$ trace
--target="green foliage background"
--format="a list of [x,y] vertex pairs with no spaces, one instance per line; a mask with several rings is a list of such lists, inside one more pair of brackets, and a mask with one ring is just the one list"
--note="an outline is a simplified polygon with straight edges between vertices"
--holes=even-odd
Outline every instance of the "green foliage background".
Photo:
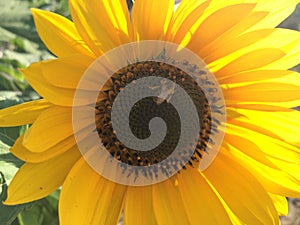
[[[46,49],[41,41],[35,29],[33,20],[31,15],[30,8],[39,8],[58,13],[69,18],[68,0],[0,0],[0,109],[31,100],[41,98],[30,86],[19,71],[20,68],[24,68],[33,62],[55,57]],[[59,189],[57,191],[45,198],[35,202],[16,206],[6,206],[0,203],[0,225],[58,225],[58,216],[57,207],[59,195]],[[26,130],[29,126],[21,126],[23,127],[0,128],[0,198],[0,202],[6,199],[7,186],[18,169],[24,163],[9,153],[9,149],[13,144],[18,136]]]
[[[41,98],[30,86],[19,71],[20,68],[24,68],[34,62],[54,57],[46,48],[40,40],[36,31],[30,11],[31,7],[44,9],[55,12],[64,16],[70,18],[68,7],[68,0],[0,0],[0,109],[31,100]],[[47,197],[38,201],[26,204],[15,206],[4,206],[1,202],[6,199],[7,186],[18,169],[24,163],[9,153],[9,149],[13,144],[18,136],[27,130],[28,126],[20,126],[22,127],[0,128],[0,225],[54,225],[58,224],[57,209],[59,194],[59,190]],[[294,14],[279,26],[299,30],[300,18],[300,6]]]

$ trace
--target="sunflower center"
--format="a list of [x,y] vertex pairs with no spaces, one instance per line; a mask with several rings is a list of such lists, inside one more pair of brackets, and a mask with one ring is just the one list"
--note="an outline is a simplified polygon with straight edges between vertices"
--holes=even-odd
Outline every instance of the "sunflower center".
[[[151,137],[151,132],[149,126],[153,118],[159,118],[163,120],[166,126],[166,134],[161,143],[157,146],[150,150],[136,150],[127,146],[119,140],[113,127],[112,116],[112,110],[114,102],[118,96],[127,85],[134,84],[137,80],[147,77],[158,77],[170,80],[182,87],[192,100],[197,111],[200,125],[199,136],[193,155],[188,160],[184,160],[189,151],[187,149],[192,147],[193,143],[191,143],[180,150],[183,157],[183,161],[172,162],[168,162],[168,166],[185,168],[187,163],[192,166],[194,162],[199,162],[207,146],[212,129],[210,108],[204,93],[196,82],[187,73],[176,67],[162,62],[150,61],[144,61],[131,64],[121,69],[114,73],[104,86],[105,88],[100,91],[98,100],[95,107],[95,121],[98,134],[107,151],[116,159],[129,165],[138,166],[149,166],[160,162],[168,158],[177,146],[179,140],[182,127],[180,120],[180,116],[173,105],[170,102],[174,93],[174,86],[170,86],[165,82],[161,82],[161,86],[149,86],[149,88],[154,88],[159,89],[160,97],[154,96],[143,98],[136,102],[130,110],[129,119],[129,125],[132,133],[139,139],[145,139]],[[185,105],[183,100],[177,104]]]

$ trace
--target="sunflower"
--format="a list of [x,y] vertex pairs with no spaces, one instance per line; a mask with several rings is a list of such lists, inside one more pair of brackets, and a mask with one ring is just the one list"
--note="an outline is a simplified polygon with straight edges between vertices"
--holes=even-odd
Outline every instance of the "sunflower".
[[[19,137],[11,149],[12,153],[25,162],[10,183],[5,204],[11,205],[24,203],[43,198],[62,186],[59,204],[60,224],[117,224],[122,212],[124,216],[124,223],[129,225],[142,224],[238,224],[263,225],[280,224],[279,215],[287,215],[287,203],[284,196],[300,197],[300,189],[299,112],[292,109],[300,104],[300,81],[299,74],[289,69],[299,64],[300,46],[300,36],[299,32],[274,27],[294,11],[298,0],[281,1],[247,0],[183,0],[174,12],[174,1],[136,0],[130,12],[125,0],[118,1],[102,0],[69,0],[72,21],[53,13],[36,9],[32,10],[37,31],[47,47],[58,58],[35,63],[21,71],[31,85],[43,98],[0,110],[0,126],[14,126],[32,124],[25,134]],[[141,139],[145,140],[155,134],[148,125],[153,117],[161,117],[165,122],[167,131],[162,143],[149,152],[145,144],[139,151],[122,143],[120,139],[128,140],[118,132],[114,132],[114,125],[122,124],[128,115],[132,134]],[[151,93],[135,103],[126,115],[122,109],[113,111],[114,103],[134,99],[138,82],[150,78],[155,81],[151,87],[148,79],[142,89],[159,90],[160,95],[152,97]],[[192,124],[179,123],[174,88],[184,89],[194,106],[187,107],[184,97],[178,104],[180,109],[196,116],[196,120],[189,114]],[[197,136],[188,141],[175,157],[168,159],[180,139],[179,126],[189,131],[193,124],[197,125]],[[129,97],[122,101],[123,90],[131,90]],[[109,156],[100,162],[97,154],[101,152]],[[201,59],[198,68],[193,60],[193,54]],[[124,182],[124,177],[131,177],[130,182]],[[114,162],[125,167],[115,168]],[[115,114],[117,123],[111,124]],[[142,182],[151,177],[151,183]],[[190,52],[185,59],[183,52]],[[202,162],[207,162],[206,166],[201,167]],[[206,160],[207,155],[214,156]]]

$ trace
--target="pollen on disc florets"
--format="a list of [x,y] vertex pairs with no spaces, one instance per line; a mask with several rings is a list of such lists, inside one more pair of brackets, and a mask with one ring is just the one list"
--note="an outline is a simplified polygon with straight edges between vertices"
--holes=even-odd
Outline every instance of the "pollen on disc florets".
[[[167,99],[172,97],[172,89],[168,89],[164,90],[167,97],[163,99],[155,96],[142,99],[135,104],[131,111],[129,121],[132,132],[139,138],[147,138],[150,134],[148,127],[149,119],[157,116],[163,118],[167,125],[168,130],[164,140],[161,144],[152,150],[146,151],[140,151],[128,148],[119,141],[113,129],[111,117],[111,113],[114,101],[117,95],[129,84],[140,78],[152,76],[166,78],[181,86],[185,90],[192,100],[197,110],[200,124],[199,137],[193,155],[188,160],[176,161],[168,161],[167,166],[178,168],[186,168],[186,165],[194,166],[193,164],[199,162],[203,154],[206,150],[214,126],[212,122],[210,107],[204,93],[194,79],[182,70],[174,66],[162,62],[150,61],[144,61],[131,64],[115,72],[107,82],[104,89],[100,91],[99,96],[101,95],[95,106],[95,121],[98,134],[108,152],[116,159],[129,165],[138,166],[149,166],[160,162],[168,158],[177,145],[180,135],[180,119],[176,111]],[[186,146],[181,150],[183,158],[188,154],[186,150],[190,146]]]

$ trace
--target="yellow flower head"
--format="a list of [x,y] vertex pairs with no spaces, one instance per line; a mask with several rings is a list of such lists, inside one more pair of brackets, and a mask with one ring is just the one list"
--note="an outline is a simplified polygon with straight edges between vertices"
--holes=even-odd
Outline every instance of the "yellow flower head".
[[300,197],[300,156],[299,145],[300,113],[292,108],[300,105],[300,75],[289,69],[299,64],[300,48],[300,32],[275,27],[293,12],[299,0],[183,0],[175,11],[173,0],[136,0],[130,13],[125,0],[69,0],[72,21],[53,13],[32,8],[36,29],[48,49],[58,58],[34,63],[22,72],[32,87],[41,95],[42,99],[21,104],[0,111],[0,126],[32,125],[16,142],[11,149],[12,153],[25,162],[9,185],[6,204],[11,205],[24,203],[43,198],[62,186],[59,207],[60,225],[117,224],[122,211],[125,225],[202,224],[226,224],[280,225],[279,216],[287,213],[287,204],[284,196]]

